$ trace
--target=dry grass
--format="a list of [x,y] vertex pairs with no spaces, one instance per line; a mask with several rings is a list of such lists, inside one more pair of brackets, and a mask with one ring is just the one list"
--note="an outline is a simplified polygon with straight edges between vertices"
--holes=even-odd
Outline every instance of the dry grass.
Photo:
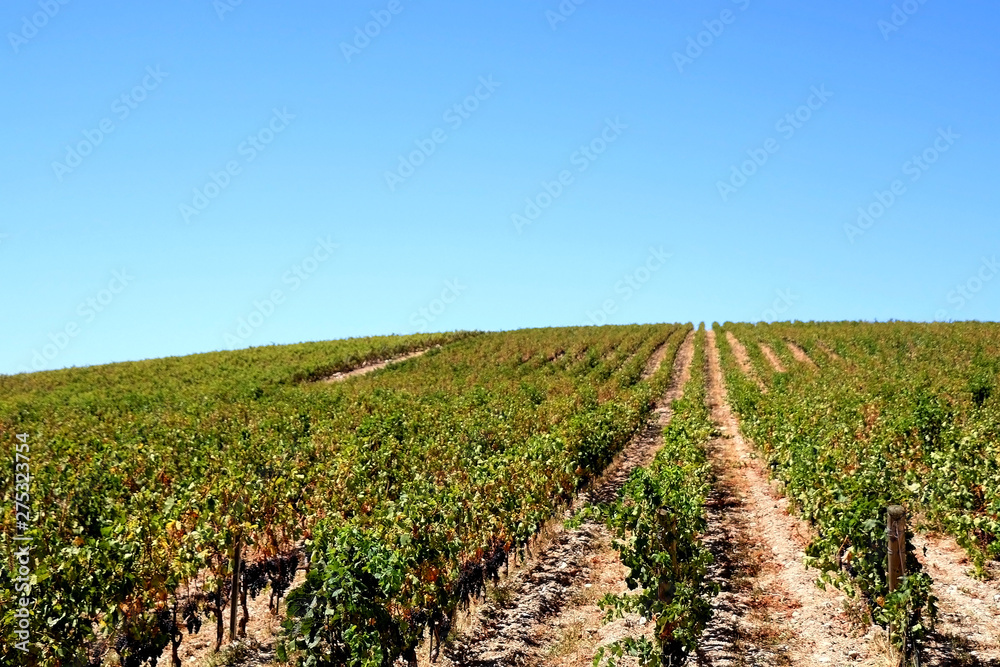
[[597,605],[599,600],[604,596],[599,587],[592,584],[584,584],[583,586],[574,589],[571,594],[569,601],[571,605],[580,607],[590,605]]
[[853,632],[858,635],[866,633],[872,625],[873,621],[867,603],[858,594],[853,597],[845,597],[843,604],[843,608],[845,615],[850,623]]
[[505,608],[510,605],[516,595],[516,591],[514,585],[508,578],[504,578],[496,584],[488,589],[486,594],[489,599],[500,608]]
[[259,661],[267,662],[274,657],[267,648],[254,638],[250,638],[235,642],[224,647],[217,653],[211,656],[206,662],[206,667],[239,667]]
[[758,617],[755,611],[754,616],[758,623],[754,625],[751,631],[737,631],[733,647],[736,654],[736,664],[740,667],[750,667],[760,664],[756,661],[755,653],[759,653],[761,648],[771,648],[769,665],[775,667],[784,667],[793,664],[791,660],[785,653],[786,644],[793,638],[792,634],[782,629],[776,624]]
[[874,662],[872,667],[900,667],[902,655],[892,644],[887,631],[877,630],[875,635],[870,644],[873,654]]
[[549,647],[548,654],[548,658],[557,658],[572,655],[577,653],[584,638],[584,627],[582,623],[578,622],[567,624],[561,631],[558,640]]

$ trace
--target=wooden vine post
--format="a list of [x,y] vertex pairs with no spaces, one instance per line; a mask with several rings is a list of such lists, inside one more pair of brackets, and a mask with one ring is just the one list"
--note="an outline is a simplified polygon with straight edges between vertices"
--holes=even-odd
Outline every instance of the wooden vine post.
[[905,510],[902,506],[895,505],[887,507],[888,558],[888,580],[890,592],[896,591],[900,577],[905,575],[906,549],[905,545],[906,527]]
[[231,597],[230,602],[230,624],[229,633],[231,642],[235,640],[236,635],[237,607],[239,600],[240,581],[239,577],[241,562],[241,542],[239,537],[237,537],[234,548],[233,568],[232,577],[232,585],[230,593]]
[[[905,576],[906,550],[906,524],[905,509],[897,504],[887,507],[888,568],[888,584],[890,593],[897,589],[900,577]],[[901,659],[905,661],[907,648],[905,635],[906,631],[905,626],[902,630],[904,634],[903,641],[903,652]]]

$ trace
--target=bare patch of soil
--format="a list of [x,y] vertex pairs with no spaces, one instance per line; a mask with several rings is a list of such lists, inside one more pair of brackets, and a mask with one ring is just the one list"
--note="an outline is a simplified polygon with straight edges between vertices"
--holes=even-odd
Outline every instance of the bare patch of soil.
[[[249,614],[246,629],[246,637],[238,641],[245,645],[241,653],[247,655],[239,663],[250,665],[267,665],[273,662],[276,643],[281,631],[281,623],[284,619],[284,599],[277,614],[273,616],[268,607],[270,588],[266,588],[254,599],[247,598],[247,607]],[[216,627],[214,620],[204,621],[198,633],[189,634],[185,631],[182,643],[178,650],[178,656],[184,666],[202,667],[215,655]],[[159,659],[156,667],[170,667],[172,663],[169,645]],[[228,642],[228,624],[229,614],[228,608],[224,615],[226,626],[225,638],[220,653],[234,648]],[[289,591],[301,585],[305,579],[305,570],[300,568],[292,582]],[[242,617],[242,609],[238,613]]]
[[389,365],[418,357],[428,352],[432,348],[428,348],[401,355],[393,358],[368,362],[352,370],[336,373],[321,379],[321,381],[328,383],[340,382],[356,376],[363,375],[382,369]]
[[[564,667],[589,665],[598,647],[627,635],[638,636],[646,629],[634,615],[603,627],[597,602],[605,593],[623,593],[626,570],[610,546],[608,533],[598,524],[586,523],[577,530],[561,530],[555,540],[525,566],[499,585],[507,589],[507,594],[492,593],[478,609],[467,630],[446,644],[438,664],[446,666],[557,665]],[[418,655],[420,665],[428,665],[425,655]]]
[[816,341],[816,346],[826,354],[833,359],[839,361],[843,358],[838,354],[831,348],[822,341]]
[[709,330],[708,355],[709,407],[722,435],[710,442],[708,450],[719,481],[709,501],[709,529],[705,539],[717,560],[712,575],[723,589],[713,602],[715,614],[704,634],[694,665],[875,665],[878,655],[870,649],[868,640],[851,637],[851,624],[844,611],[844,598],[839,592],[817,588],[814,575],[803,566],[804,550],[810,533],[808,525],[789,514],[788,499],[776,497],[752,448],[741,436],[737,420],[728,404],[714,332]]
[[[626,573],[604,527],[594,522],[586,522],[577,529],[567,530],[559,523],[551,526],[553,536],[536,545],[536,555],[514,570],[471,611],[455,638],[446,643],[439,664],[449,667],[488,667],[538,665],[582,666],[590,664],[597,648],[628,635],[634,636],[651,631],[653,624],[633,616],[605,625],[596,601],[606,593],[623,591]],[[633,469],[650,463],[662,443],[662,430],[672,416],[671,403],[679,397],[690,375],[694,336],[692,330],[678,350],[669,387],[655,409],[654,416],[590,490],[581,494],[566,513],[566,518],[589,502],[613,500]],[[659,348],[646,366],[655,370],[663,359]],[[422,666],[426,657],[418,655]]]
[[913,541],[917,551],[917,556],[926,571],[934,579],[933,592],[938,598],[939,615],[934,634],[927,643],[927,658],[924,665],[940,666],[949,665],[1000,665],[1000,585],[995,578],[998,573],[996,563],[990,564],[992,579],[985,581],[976,579],[969,575],[972,565],[963,549],[949,536],[916,534]]
[[786,345],[793,356],[798,362],[803,363],[813,368],[817,367],[816,363],[809,357],[805,350],[793,341],[786,341]]
[[[579,574],[569,583],[565,605],[559,613],[545,625],[545,631],[540,637],[544,663],[553,667],[590,667],[597,649],[628,636],[637,638],[644,634],[650,637],[655,624],[651,621],[647,621],[634,614],[604,625],[603,614],[597,603],[606,594],[622,595],[628,591],[625,581],[628,571],[611,545],[611,536],[603,526],[589,524],[593,529],[578,562]],[[622,661],[623,665],[632,664]]]
[[771,347],[764,343],[760,343],[759,346],[766,359],[775,371],[783,373],[786,371],[781,361]]
[[[756,383],[762,392],[767,393],[766,387],[754,371],[748,354],[746,348],[736,337],[732,332],[727,331],[726,334],[727,341],[732,349],[738,365],[742,372]],[[714,331],[710,334],[712,342],[714,339]]]
[[653,375],[660,367],[667,353],[669,340],[663,343],[655,350],[645,366],[641,378],[643,379],[647,379]]

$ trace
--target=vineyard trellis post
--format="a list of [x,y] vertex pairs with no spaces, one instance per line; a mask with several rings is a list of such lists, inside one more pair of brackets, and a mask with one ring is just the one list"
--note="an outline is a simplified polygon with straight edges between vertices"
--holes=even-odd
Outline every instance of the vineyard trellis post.
[[237,606],[239,602],[240,580],[241,550],[241,542],[238,536],[234,546],[234,552],[233,565],[230,607],[230,622],[229,633],[231,642],[235,640],[236,632]]
[[905,509],[897,504],[887,507],[888,558],[888,580],[890,592],[896,591],[900,577],[905,575],[905,558],[906,550],[905,545],[906,525]]
[[[899,584],[899,578],[906,575],[906,515],[904,507],[897,505],[891,505],[887,509],[888,571],[888,585],[890,593],[896,590]],[[905,660],[907,651],[906,630],[905,624],[901,630],[903,634],[903,652],[902,659]]]

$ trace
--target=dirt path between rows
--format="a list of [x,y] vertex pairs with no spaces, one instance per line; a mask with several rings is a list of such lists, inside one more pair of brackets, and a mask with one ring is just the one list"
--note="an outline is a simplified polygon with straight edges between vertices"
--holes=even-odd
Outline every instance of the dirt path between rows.
[[644,368],[641,378],[646,380],[657,371],[661,365],[669,349],[668,345],[670,341],[669,338],[656,348]]
[[751,446],[741,436],[737,420],[728,404],[714,331],[708,331],[708,400],[713,419],[722,435],[709,441],[708,452],[718,480],[706,506],[710,526],[704,539],[716,558],[710,575],[722,589],[713,601],[714,615],[704,633],[693,664],[701,666],[760,665],[877,665],[865,638],[851,638],[850,622],[843,611],[843,597],[833,590],[823,591],[815,585],[816,571],[807,571],[803,564],[804,550],[810,532],[807,524],[789,515],[787,499],[776,497]]
[[404,361],[424,355],[432,348],[427,348],[388,359],[368,362],[352,370],[335,373],[320,380],[327,383],[341,382],[353,377],[367,374],[384,368],[388,365]]
[[[754,371],[747,351],[743,344],[740,342],[732,332],[726,331],[726,337],[736,359],[738,365],[741,370],[746,376],[754,381],[762,392],[767,393],[767,388]],[[710,335],[712,340],[715,340],[714,331]]]
[[913,541],[919,559],[925,570],[934,579],[933,592],[938,598],[939,615],[935,631],[926,643],[925,667],[953,665],[981,665],[994,667],[1000,664],[1000,585],[997,580],[1000,568],[996,562],[987,565],[991,580],[982,581],[969,576],[971,565],[964,550],[951,537],[917,534]]
[[[245,638],[237,640],[243,648],[244,659],[241,665],[270,665],[275,659],[275,644],[281,632],[281,623],[285,617],[286,599],[281,598],[277,615],[269,610],[269,586],[255,598],[247,598],[248,621]],[[204,620],[199,631],[191,635],[184,629],[183,639],[177,654],[183,665],[200,667],[209,663],[213,656],[216,638],[216,625],[214,619]],[[305,566],[301,563],[286,594],[305,582]],[[156,667],[170,667],[172,651],[168,644],[156,663]],[[220,651],[233,651],[233,644],[229,643],[228,628],[229,614],[228,607],[224,614],[225,624],[225,638]],[[202,572],[197,581],[192,582],[192,587],[200,587],[207,573]],[[242,617],[242,607],[238,613]]]
[[759,346],[762,352],[769,363],[776,372],[784,373],[786,370],[779,358],[772,348],[765,343],[759,343]]
[[786,344],[789,350],[797,361],[813,368],[817,368],[817,364],[811,359],[802,347],[792,341],[786,341]]
[[[604,626],[597,602],[605,593],[624,593],[627,570],[610,544],[610,536],[604,526],[593,522],[586,522],[577,529],[567,530],[560,523],[551,527],[552,534],[526,562],[512,568],[509,576],[490,592],[486,600],[475,607],[455,638],[447,643],[437,664],[447,667],[487,667],[545,665],[552,667],[583,667],[590,664],[598,647],[624,637],[650,633],[653,626],[633,614]],[[567,512],[566,518],[589,502],[614,500],[633,468],[650,464],[662,443],[662,430],[672,416],[671,403],[679,397],[690,375],[694,338],[693,329],[684,340],[675,357],[669,388],[655,408],[653,417],[633,440],[594,488],[582,494]],[[655,351],[647,370],[655,371],[665,355],[665,347]],[[425,655],[418,655],[421,666],[430,664]]]
[[817,347],[833,359],[839,361],[843,358],[838,354],[830,347],[821,341],[816,341],[816,347]]

